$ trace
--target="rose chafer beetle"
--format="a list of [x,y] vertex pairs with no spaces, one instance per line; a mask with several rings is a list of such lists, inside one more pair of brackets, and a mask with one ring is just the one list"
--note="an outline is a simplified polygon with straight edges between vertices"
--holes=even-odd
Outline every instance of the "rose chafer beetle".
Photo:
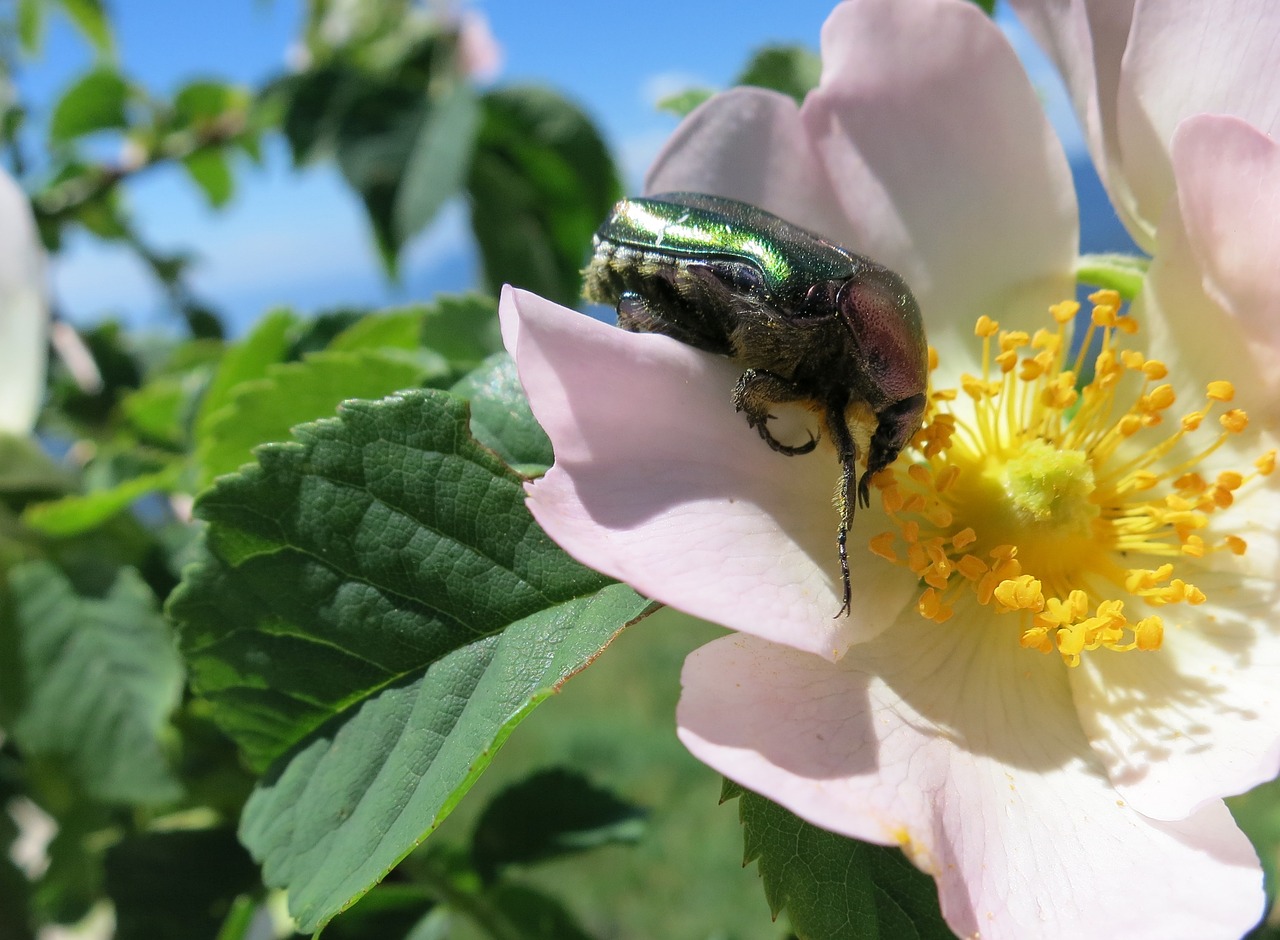
[[[789,457],[812,452],[819,438],[791,445],[775,439],[769,429],[770,406],[791,401],[815,408],[840,461],[838,553],[843,585],[843,604],[837,616],[849,612],[851,597],[846,539],[857,502],[868,506],[870,477],[893,462],[920,426],[926,403],[927,346],[918,305],[902,279],[889,269],[752,205],[716,196],[679,192],[619,201],[595,235],[592,259],[584,273],[587,299],[617,307],[619,326],[632,331],[662,333],[707,351],[728,356],[745,368],[731,395],[735,406],[773,449]],[[859,450],[854,430],[871,423],[865,470],[857,477]]]

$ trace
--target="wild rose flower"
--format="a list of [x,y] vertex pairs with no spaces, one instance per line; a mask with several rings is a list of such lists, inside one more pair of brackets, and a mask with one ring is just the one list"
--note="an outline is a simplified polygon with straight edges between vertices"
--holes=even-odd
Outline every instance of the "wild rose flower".
[[0,432],[27,434],[34,425],[44,388],[46,360],[48,314],[43,285],[44,257],[29,204],[26,197],[8,174],[0,169]]
[[[715,98],[683,124],[645,182],[647,191],[695,190],[746,200],[873,257],[902,274],[918,298],[936,357],[929,416],[913,447],[876,481],[872,507],[858,514],[850,540],[854,609],[841,619],[832,494],[838,468],[829,444],[802,458],[767,449],[728,401],[740,369],[663,336],[625,334],[518,290],[503,293],[504,332],[535,411],[556,447],[556,465],[529,489],[529,506],[546,530],[577,558],[672,606],[739,631],[694,653],[686,664],[678,718],[682,740],[704,762],[825,829],[902,848],[938,881],[944,915],[957,934],[989,937],[1238,936],[1257,920],[1263,900],[1259,862],[1220,799],[1275,775],[1280,757],[1276,622],[1279,513],[1274,438],[1260,420],[1277,367],[1239,355],[1238,339],[1254,342],[1255,308],[1236,316],[1203,288],[1199,259],[1220,245],[1209,226],[1200,257],[1187,228],[1163,226],[1141,302],[1130,317],[1111,291],[1092,298],[1100,354],[1077,355],[1069,341],[1077,228],[1069,171],[1030,86],[1002,35],[970,5],[949,0],[852,0],[837,7],[822,33],[823,81],[798,110],[787,97],[745,88]],[[1266,290],[1239,276],[1249,266],[1229,256],[1213,269],[1244,309]],[[1178,175],[1168,215],[1212,198]],[[1270,220],[1247,214],[1236,223],[1263,228]]]

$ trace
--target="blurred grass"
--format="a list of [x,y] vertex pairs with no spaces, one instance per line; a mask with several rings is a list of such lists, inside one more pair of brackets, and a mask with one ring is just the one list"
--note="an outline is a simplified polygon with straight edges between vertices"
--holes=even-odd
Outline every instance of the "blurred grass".
[[665,609],[625,631],[591,667],[569,681],[558,696],[543,704],[518,728],[482,778],[432,839],[466,845],[476,818],[493,794],[539,769],[558,765],[574,769],[650,811],[646,833],[637,844],[606,847],[521,869],[511,876],[558,897],[592,935],[603,940],[652,940],[657,937],[696,940],[779,940],[789,933],[782,922],[773,923],[755,867],[742,868],[743,843],[736,802],[719,806],[721,777],[691,757],[676,738],[674,714],[683,659],[691,650],[724,633],[723,629]]

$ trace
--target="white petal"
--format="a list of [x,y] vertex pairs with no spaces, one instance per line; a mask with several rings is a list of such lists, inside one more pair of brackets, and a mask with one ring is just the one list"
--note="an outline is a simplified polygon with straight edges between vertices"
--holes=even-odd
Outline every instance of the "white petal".
[[850,244],[899,272],[918,297],[932,344],[946,352],[958,342],[970,344],[973,321],[983,313],[999,318],[1011,309],[1035,318],[1050,304],[1074,296],[1073,264],[1079,236],[1074,191],[1067,161],[1012,48],[998,28],[973,5],[945,0],[853,0],[839,5],[825,25],[822,38],[823,72],[821,84],[804,102],[802,117],[853,228]]
[[535,414],[553,442],[556,462],[547,475],[529,486],[529,508],[551,537],[580,561],[676,608],[720,624],[831,657],[884,628],[914,595],[915,577],[871,554],[865,541],[888,526],[878,505],[859,512],[849,541],[854,608],[848,617],[833,618],[840,606],[836,540],[838,518],[831,499],[839,473],[835,454],[826,443],[807,456],[788,457],[772,452],[731,405],[731,392],[742,370],[724,358],[707,354],[662,335],[626,333],[522,291],[507,289],[500,304],[505,331]]
[[0,169],[0,430],[23,435],[33,428],[43,394],[47,351],[48,308],[45,300],[44,258],[29,203],[14,181]]
[[911,616],[837,664],[748,637],[726,637],[693,653],[686,664],[678,716],[681,738],[696,756],[727,776],[824,828],[869,841],[901,845],[919,866],[937,878],[944,915],[957,934],[984,938],[1173,937],[1237,937],[1258,919],[1263,901],[1259,866],[1252,849],[1220,802],[1174,824],[1147,819],[1116,797],[1074,718],[1060,661],[1019,650],[1013,632],[980,620],[936,626]]
[[1275,777],[1280,768],[1280,629],[1280,558],[1276,543],[1280,525],[1280,484],[1273,479],[1244,491],[1233,510],[1250,522],[1232,526],[1251,546],[1243,559],[1225,552],[1211,556],[1212,564],[1180,564],[1176,574],[1203,590],[1209,599],[1200,606],[1171,605],[1149,610],[1165,622],[1165,642],[1159,652],[1118,654],[1099,651],[1087,655],[1070,675],[1083,726],[1117,790],[1141,812],[1160,819],[1179,819],[1225,796],[1237,794]]
[[1266,134],[1280,133],[1280,5],[1270,0],[1150,0],[1137,3],[1124,57],[1117,104],[1118,144],[1126,180],[1134,193],[1138,216],[1154,222],[1175,190],[1170,154],[1175,129],[1184,118],[1200,113],[1240,116]]
[[1058,68],[1063,77],[1087,141],[1093,161],[1120,219],[1138,244],[1149,251],[1154,241],[1154,221],[1140,217],[1129,184],[1122,171],[1117,132],[1117,94],[1121,79],[1121,67],[1136,0],[1011,0],[1014,9]]

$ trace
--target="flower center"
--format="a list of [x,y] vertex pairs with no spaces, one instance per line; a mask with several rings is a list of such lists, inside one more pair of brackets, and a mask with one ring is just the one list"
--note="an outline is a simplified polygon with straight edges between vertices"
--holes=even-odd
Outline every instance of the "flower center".
[[[894,527],[870,539],[871,551],[918,574],[924,586],[917,607],[923,617],[941,623],[953,616],[957,604],[974,602],[1017,617],[1022,647],[1056,653],[1071,667],[1089,650],[1157,650],[1162,644],[1164,620],[1149,610],[1167,605],[1204,603],[1205,593],[1178,576],[1178,568],[1213,551],[1246,552],[1245,541],[1233,533],[1205,542],[1210,515],[1233,504],[1236,492],[1255,478],[1274,471],[1276,451],[1264,453],[1249,472],[1223,471],[1210,481],[1196,469],[1230,437],[1246,430],[1248,417],[1239,409],[1221,410],[1216,434],[1203,425],[1211,410],[1232,401],[1235,389],[1226,381],[1209,382],[1202,407],[1181,416],[1170,433],[1149,432],[1164,423],[1175,398],[1166,365],[1120,343],[1138,331],[1135,319],[1119,315],[1121,300],[1113,290],[1093,293],[1092,322],[1079,354],[1068,364],[1065,329],[1080,307],[1071,301],[1050,308],[1057,328],[1029,333],[1002,330],[989,317],[980,317],[974,331],[984,344],[982,376],[962,375],[959,389],[934,390],[928,417],[905,459],[876,476],[874,483]],[[1087,383],[1077,381],[1094,338],[1101,339]],[[962,394],[974,403],[962,419],[954,405]],[[1158,434],[1144,449],[1135,439]]]

